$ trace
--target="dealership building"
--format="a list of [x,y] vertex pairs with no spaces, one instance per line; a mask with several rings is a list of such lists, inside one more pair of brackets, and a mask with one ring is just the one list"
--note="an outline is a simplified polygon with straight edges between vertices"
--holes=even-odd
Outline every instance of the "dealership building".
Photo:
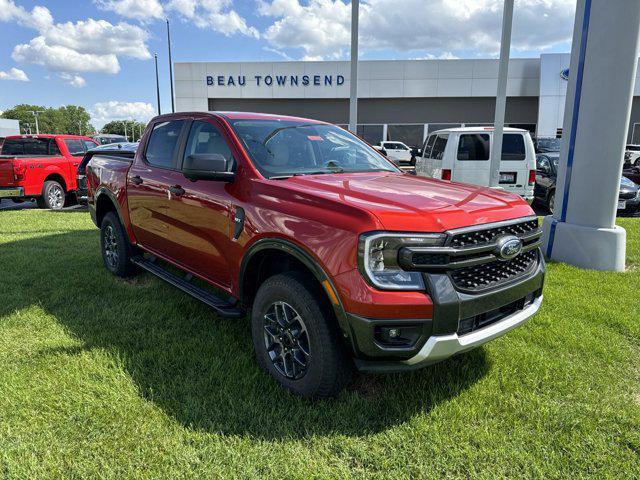
[[[459,59],[447,60],[360,61],[358,85],[358,133],[373,144],[385,139],[403,141],[412,146],[421,145],[428,133],[439,129],[460,126],[489,125],[493,123],[498,71],[498,59]],[[347,126],[349,111],[350,68],[348,61],[297,62],[175,62],[175,84],[176,106],[179,111],[248,111],[291,115],[312,118]],[[561,134],[570,58],[570,54],[543,54],[538,58],[510,59],[505,123],[509,126],[524,128],[541,137],[554,137]],[[640,143],[640,84],[637,77],[628,136],[628,142]]]

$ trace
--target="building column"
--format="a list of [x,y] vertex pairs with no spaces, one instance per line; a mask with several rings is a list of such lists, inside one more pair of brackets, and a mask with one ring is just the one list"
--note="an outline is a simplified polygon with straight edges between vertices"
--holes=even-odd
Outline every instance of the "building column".
[[637,65],[640,24],[640,3],[636,0],[580,0],[577,5],[563,127],[563,139],[555,199],[555,214],[544,219],[543,247],[548,257],[584,268],[623,271],[625,266],[626,231],[615,224],[618,197],[624,150],[628,128]]

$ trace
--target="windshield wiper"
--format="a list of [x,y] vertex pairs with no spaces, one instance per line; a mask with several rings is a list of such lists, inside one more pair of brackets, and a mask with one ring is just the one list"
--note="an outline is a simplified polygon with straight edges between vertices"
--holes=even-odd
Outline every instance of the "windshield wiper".
[[306,172],[302,172],[294,173],[293,176],[317,175],[324,174],[343,173],[345,169],[341,168],[334,168],[336,169],[327,170],[323,170]]

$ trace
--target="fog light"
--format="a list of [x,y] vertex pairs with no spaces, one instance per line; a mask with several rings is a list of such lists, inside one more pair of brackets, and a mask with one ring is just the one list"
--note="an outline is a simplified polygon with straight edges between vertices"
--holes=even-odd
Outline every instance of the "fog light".
[[374,331],[374,335],[377,342],[381,345],[387,347],[410,347],[414,345],[421,335],[422,330],[422,326],[418,325],[404,325],[400,327],[394,326],[377,326]]
[[401,333],[399,329],[393,328],[391,330],[390,328],[388,332],[389,338],[395,339],[401,336]]

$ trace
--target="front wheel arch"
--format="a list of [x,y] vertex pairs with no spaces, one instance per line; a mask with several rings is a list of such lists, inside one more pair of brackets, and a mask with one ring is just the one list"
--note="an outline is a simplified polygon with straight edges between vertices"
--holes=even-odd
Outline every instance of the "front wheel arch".
[[[351,333],[348,323],[346,314],[337,290],[329,276],[313,257],[296,244],[287,240],[279,238],[266,238],[259,240],[250,247],[243,257],[240,269],[239,282],[240,299],[244,305],[250,306],[260,286],[259,282],[269,277],[260,277],[261,266],[275,257],[291,259],[298,268],[292,270],[302,270],[315,279],[319,290],[323,292],[323,298],[332,308],[341,330],[345,338],[352,348],[354,347]],[[280,273],[284,273],[286,269],[282,271],[272,271],[270,276]]]

